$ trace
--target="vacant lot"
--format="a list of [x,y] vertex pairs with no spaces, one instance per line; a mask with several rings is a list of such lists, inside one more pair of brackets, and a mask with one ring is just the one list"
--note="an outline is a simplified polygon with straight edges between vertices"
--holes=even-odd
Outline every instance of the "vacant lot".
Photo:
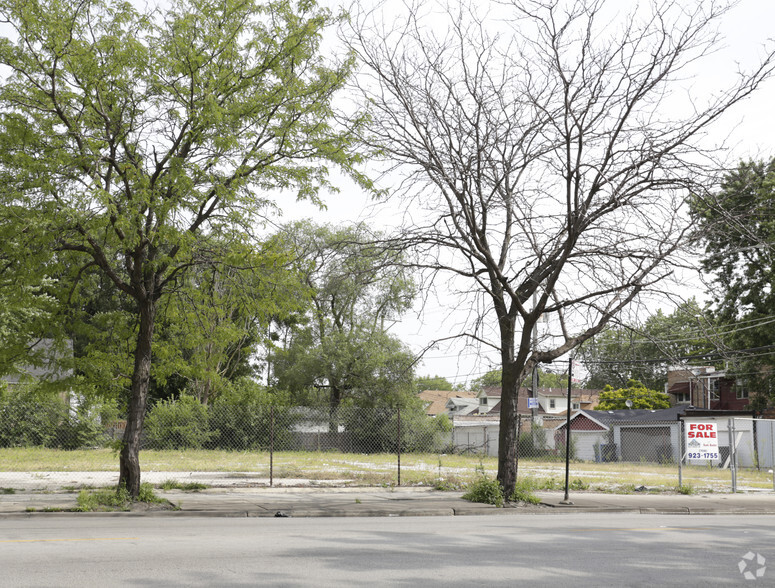
[[[208,472],[216,485],[221,481],[225,485],[268,485],[271,476],[275,483],[292,480],[296,483],[334,483],[338,485],[397,485],[399,477],[398,459],[395,454],[361,454],[334,452],[276,452],[272,455],[265,451],[147,450],[140,453],[143,471],[158,478],[169,472],[170,477]],[[112,449],[102,449],[69,451],[43,448],[0,448],[0,487],[12,487],[20,472],[46,481],[46,486],[71,485],[78,479],[77,472],[88,473],[89,484],[113,484],[118,470],[118,457]],[[571,462],[570,479],[574,489],[619,492],[675,490],[679,484],[677,464]],[[403,454],[400,463],[400,480],[402,485],[424,485],[453,489],[463,488],[479,475],[495,476],[497,465],[495,458],[469,455]],[[709,467],[684,466],[682,473],[682,491],[727,492],[731,489],[729,470]],[[564,486],[564,462],[522,459],[519,464],[519,478],[529,478],[535,487],[541,489],[558,489]],[[772,489],[771,474],[765,471],[739,470],[737,487],[743,490]]]

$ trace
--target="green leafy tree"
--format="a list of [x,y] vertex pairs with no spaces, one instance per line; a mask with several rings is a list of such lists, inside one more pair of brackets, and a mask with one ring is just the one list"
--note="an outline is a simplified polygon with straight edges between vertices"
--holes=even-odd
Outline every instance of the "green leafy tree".
[[494,369],[496,370],[491,370],[471,381],[471,390],[479,392],[480,391],[487,387],[500,387],[501,383],[502,373],[500,369]]
[[215,399],[224,390],[228,383],[244,377],[256,375],[250,360],[258,353],[259,345],[266,343],[265,339],[270,323],[274,320],[303,310],[307,307],[306,289],[293,269],[288,252],[281,250],[281,244],[275,240],[269,240],[254,251],[243,252],[246,268],[203,267],[189,273],[186,281],[176,291],[170,303],[164,310],[161,337],[166,355],[161,367],[154,373],[157,379],[177,376],[183,381],[186,392],[205,404]]
[[[773,398],[772,384],[775,362],[767,348],[775,343],[775,330],[773,319],[775,312],[775,183],[775,158],[768,161],[744,161],[726,175],[719,190],[710,196],[696,197],[691,201],[691,210],[696,223],[694,242],[702,248],[702,270],[713,277],[710,293],[713,297],[713,309],[722,334],[718,350],[731,366],[729,373],[746,382],[754,407],[761,409]],[[729,350],[746,350],[760,349],[739,354]]]
[[160,304],[195,264],[220,262],[209,256],[208,244],[217,236],[238,252],[247,246],[265,203],[265,190],[280,188],[316,200],[320,187],[328,184],[326,166],[333,163],[365,185],[365,180],[354,171],[349,127],[338,131],[331,102],[351,71],[352,61],[329,61],[320,55],[323,29],[335,20],[312,2],[233,0],[176,0],[162,13],[140,13],[130,3],[111,0],[86,0],[76,3],[60,0],[1,0],[0,15],[10,34],[0,42],[0,63],[8,73],[0,93],[0,167],[3,177],[2,206],[26,210],[42,219],[39,233],[53,236],[53,251],[79,258],[82,267],[94,268],[130,299],[137,324],[130,371],[127,424],[120,455],[119,482],[136,498],[140,487],[139,449],[151,374],[154,333]]
[[455,389],[455,386],[445,378],[437,375],[433,376],[419,376],[415,378],[415,388],[417,392],[421,392],[425,390],[429,390],[450,391]]
[[31,218],[28,211],[17,205],[4,207],[0,216],[0,313],[0,376],[19,371],[20,367],[38,365],[48,358],[41,356],[41,348],[34,345],[42,337],[49,338],[56,334],[56,323],[53,319],[58,309],[57,298],[51,294],[56,282],[43,269],[48,257],[46,242],[35,242],[34,236],[38,233],[42,221],[38,218]]
[[402,343],[388,333],[386,325],[410,307],[415,291],[414,284],[403,267],[403,254],[378,245],[379,236],[370,234],[364,226],[335,228],[303,222],[288,227],[283,236],[295,249],[302,278],[309,289],[310,309],[304,322],[299,321],[292,330],[286,347],[275,350],[273,366],[279,388],[289,390],[301,396],[317,389],[325,397],[333,415],[344,399],[364,407],[382,403],[393,404],[414,389],[413,382],[415,359]]
[[641,324],[610,326],[585,344],[580,351],[579,357],[584,363],[589,375],[585,384],[588,388],[601,389],[608,385],[616,387],[626,387],[628,381],[633,379],[643,382],[648,388],[659,389],[664,386],[668,366],[690,361],[691,356],[700,356],[715,350],[719,341],[712,317],[700,307],[696,300],[692,298],[678,306],[672,313],[666,314],[660,309]]
[[[669,397],[666,393],[648,389],[642,382],[635,380],[631,380],[627,383],[627,387],[616,389],[609,385],[600,393],[600,400],[596,410],[611,410],[632,408],[633,409],[664,409],[670,407]],[[631,406],[627,407],[627,401],[631,401]]]

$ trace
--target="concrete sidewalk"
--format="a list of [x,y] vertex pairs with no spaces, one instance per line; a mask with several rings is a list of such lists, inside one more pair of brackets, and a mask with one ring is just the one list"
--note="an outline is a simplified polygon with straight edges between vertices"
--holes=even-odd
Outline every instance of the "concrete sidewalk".
[[[564,495],[556,492],[538,492],[542,505],[509,505],[503,508],[469,502],[462,499],[462,492],[442,492],[424,488],[270,488],[220,488],[194,492],[156,490],[156,494],[166,499],[175,509],[163,510],[142,505],[127,513],[84,513],[78,516],[177,516],[250,517],[379,517],[402,516],[462,516],[488,514],[510,515],[543,513],[558,514],[573,512],[630,512],[646,514],[775,514],[775,493],[682,495],[662,494],[634,494],[626,495],[580,492],[570,493],[571,504],[562,504]],[[41,516],[76,508],[77,493],[23,493],[0,495],[0,517]]]

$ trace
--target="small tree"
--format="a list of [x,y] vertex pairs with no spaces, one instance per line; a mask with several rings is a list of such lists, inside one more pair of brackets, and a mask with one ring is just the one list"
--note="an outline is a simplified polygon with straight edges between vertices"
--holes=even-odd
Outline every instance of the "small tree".
[[[304,283],[308,286],[311,303],[304,323],[299,322],[291,330],[287,347],[274,351],[273,366],[279,388],[301,393],[315,388],[325,397],[333,416],[344,400],[352,400],[356,405],[363,406],[390,402],[412,386],[415,358],[399,340],[388,332],[388,325],[410,307],[416,289],[404,265],[404,254],[373,244],[375,237],[365,226],[335,228],[302,222],[287,227],[278,238],[284,239],[296,254]],[[332,418],[332,432],[337,429]]]
[[[639,381],[635,380],[630,380],[626,388],[613,389],[613,386],[607,385],[601,393],[599,399],[598,410],[611,410],[631,408],[634,409],[665,409],[670,407],[669,396],[665,393],[647,389],[645,385]],[[628,400],[632,406],[627,406]]]
[[690,202],[695,222],[694,242],[701,248],[702,270],[713,278],[707,289],[712,296],[712,306],[721,334],[717,352],[729,364],[728,374],[745,385],[751,397],[751,408],[762,410],[775,399],[775,392],[772,384],[775,361],[768,349],[775,343],[775,333],[772,328],[771,318],[775,312],[775,293],[772,286],[775,279],[775,163],[774,159],[742,162],[726,174],[719,190],[709,195],[699,195]]

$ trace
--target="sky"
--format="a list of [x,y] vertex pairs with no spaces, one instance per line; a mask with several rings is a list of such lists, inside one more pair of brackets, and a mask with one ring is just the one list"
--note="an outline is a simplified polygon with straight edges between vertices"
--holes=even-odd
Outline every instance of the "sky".
[[[742,0],[725,17],[720,30],[724,38],[721,49],[703,61],[691,83],[693,91],[699,94],[717,89],[732,81],[738,64],[744,69],[758,60],[764,54],[763,45],[775,36],[772,25],[775,21],[775,0]],[[775,152],[775,117],[772,112],[775,101],[775,78],[761,86],[757,93],[720,120],[709,140],[715,144],[725,143],[731,161],[771,157]],[[375,203],[356,187],[343,182],[341,193],[325,197],[326,209],[322,211],[304,202],[284,207],[284,219],[313,218],[316,222],[334,224],[365,221],[377,226],[388,224],[397,202]],[[433,339],[453,334],[456,325],[465,309],[450,308],[443,298],[419,301],[416,310],[407,314],[390,329],[416,353],[426,348]],[[485,355],[458,342],[441,344],[425,353],[417,371],[418,375],[440,375],[457,384],[464,383],[498,366],[498,354]],[[697,291],[689,293],[703,296],[698,276],[689,276],[689,281],[697,284]]]

